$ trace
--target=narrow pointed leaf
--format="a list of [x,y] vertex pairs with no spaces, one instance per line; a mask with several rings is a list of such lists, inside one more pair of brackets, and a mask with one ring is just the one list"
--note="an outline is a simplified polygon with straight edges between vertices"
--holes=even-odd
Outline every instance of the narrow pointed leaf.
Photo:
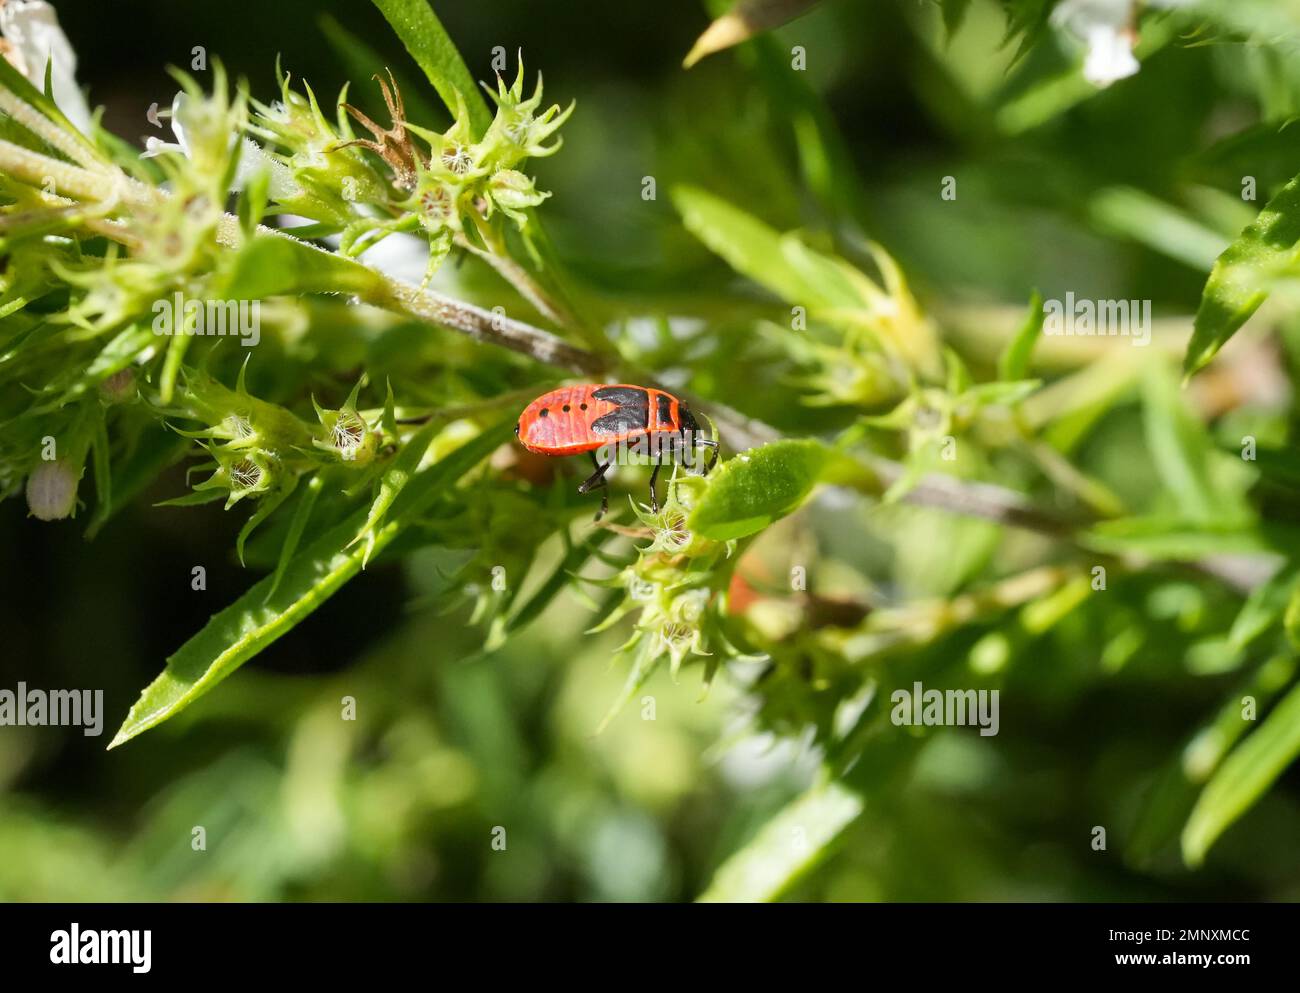
[[308,480],[290,523],[266,596],[268,600],[273,596],[297,550],[298,545],[309,520],[323,486],[323,477],[318,473]]
[[1276,279],[1290,271],[1292,276],[1300,254],[1300,176],[1285,186],[1263,209],[1257,217],[1216,261],[1206,284],[1195,320],[1193,334],[1184,358],[1184,373],[1190,375],[1201,369],[1254,313],[1268,296]]
[[1230,753],[1202,792],[1182,833],[1182,849],[1185,861],[1192,866],[1200,866],[1213,843],[1254,804],[1300,753],[1300,685],[1296,685],[1274,708],[1260,726]]
[[1043,298],[1036,289],[1032,295],[1026,319],[1008,344],[998,360],[999,379],[1006,381],[1027,379],[1032,353],[1040,337],[1044,321]]
[[733,9],[715,19],[696,41],[682,64],[688,69],[707,56],[738,44],[766,31],[776,28],[808,12],[820,0],[739,0]]
[[[273,577],[264,578],[231,605],[214,615],[205,626],[169,659],[165,670],[143,693],[108,747],[114,748],[175,715],[307,617],[362,569],[363,547],[346,547],[364,521],[366,511],[359,511],[339,525],[332,528],[290,562],[274,595],[266,596]],[[499,425],[471,440],[419,474],[402,493],[388,522],[375,535],[375,551],[381,551],[428,508],[444,487],[452,485],[496,448],[507,436],[506,425]]]
[[824,857],[836,838],[863,813],[864,803],[860,795],[837,781],[814,787],[794,800],[763,826],[755,838],[728,859],[718,870],[706,891],[698,898],[700,902],[768,902],[777,898]]

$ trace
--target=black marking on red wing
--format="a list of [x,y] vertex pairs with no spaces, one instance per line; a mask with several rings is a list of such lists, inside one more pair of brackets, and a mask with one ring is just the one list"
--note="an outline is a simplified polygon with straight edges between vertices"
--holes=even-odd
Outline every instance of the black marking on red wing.
[[656,396],[657,404],[658,422],[660,426],[668,426],[672,424],[671,397],[661,393]]
[[593,391],[592,396],[597,399],[614,403],[621,407],[631,406],[648,407],[648,394],[645,389],[637,387],[615,386],[606,386]]
[[620,434],[628,432],[648,429],[648,407],[624,407],[595,419],[590,426],[590,431],[594,434]]
[[590,424],[590,430],[594,435],[615,434],[648,429],[649,417],[649,398],[646,390],[634,387],[609,386],[595,390],[592,395],[595,399],[618,404],[619,409],[597,418]]

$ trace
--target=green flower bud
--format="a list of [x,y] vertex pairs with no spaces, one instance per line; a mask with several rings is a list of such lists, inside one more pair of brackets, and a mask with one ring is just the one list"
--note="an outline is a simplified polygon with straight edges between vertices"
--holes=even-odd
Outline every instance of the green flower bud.
[[[352,132],[336,130],[322,113],[312,89],[304,83],[305,96],[290,88],[290,76],[286,73],[280,76],[281,99],[269,105],[251,101],[255,113],[249,130],[268,144],[284,151],[278,154],[268,152],[267,156],[287,170],[290,183],[272,183],[271,195],[280,206],[296,214],[322,222],[345,226],[358,218],[357,203],[386,204],[389,198],[389,185],[360,152],[347,144]],[[343,104],[347,90],[346,86],[338,101]]]
[[380,433],[371,429],[365,420],[355,409],[348,407],[332,411],[318,408],[317,413],[326,434],[326,440],[313,439],[313,447],[333,453],[344,463],[360,467],[370,463],[379,449],[381,438]]
[[500,169],[492,176],[488,188],[489,203],[493,204],[523,228],[527,218],[523,211],[541,204],[551,194],[539,192],[535,188],[533,180],[521,172],[511,169]]
[[483,161],[508,169],[526,158],[550,156],[560,149],[562,142],[558,137],[552,145],[544,144],[565,122],[574,110],[575,103],[562,111],[559,105],[553,105],[540,115],[535,114],[541,104],[543,89],[540,73],[536,89],[531,97],[524,99],[524,70],[521,57],[515,82],[508,88],[498,75],[496,92],[484,87],[497,106],[497,113],[481,144],[484,150]]
[[256,450],[236,452],[217,450],[212,453],[217,461],[217,468],[211,477],[194,487],[195,491],[214,489],[229,490],[229,496],[225,505],[227,509],[246,497],[259,497],[279,485],[281,472],[278,460],[267,452]]

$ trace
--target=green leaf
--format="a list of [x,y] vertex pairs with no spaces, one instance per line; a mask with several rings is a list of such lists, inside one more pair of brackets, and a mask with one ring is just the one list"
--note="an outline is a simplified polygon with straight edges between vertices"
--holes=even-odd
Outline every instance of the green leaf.
[[315,293],[374,293],[383,285],[383,278],[364,265],[286,235],[259,233],[240,252],[225,289],[227,296],[233,299],[259,299],[275,295]]
[[213,486],[213,488],[202,489],[187,493],[181,496],[158,502],[153,506],[160,507],[185,507],[203,505],[228,499],[229,492]]
[[1088,204],[1088,212],[1099,228],[1106,232],[1129,238],[1167,256],[1200,271],[1207,271],[1225,248],[1227,239],[1177,207],[1132,187],[1109,187],[1094,194]]
[[1216,261],[1205,286],[1194,324],[1193,334],[1184,359],[1184,372],[1190,376],[1208,363],[1218,351],[1253,314],[1268,296],[1275,279],[1296,263],[1300,244],[1300,177],[1296,177],[1279,192]]
[[835,262],[782,235],[750,214],[707,192],[690,186],[673,187],[671,196],[686,228],[738,272],[765,287],[787,302],[809,306],[832,307],[863,304],[859,296],[846,300],[841,294],[845,284],[843,272],[833,273]]
[[1300,29],[1300,7],[1292,0],[1195,0],[1196,12],[1210,17],[1223,27],[1229,30],[1246,34],[1257,34],[1264,37],[1293,38]]
[[149,327],[133,322],[114,336],[85,368],[76,368],[66,386],[47,402],[29,409],[29,415],[54,411],[100,385],[111,376],[134,363],[142,350],[154,341],[155,337]]
[[53,99],[31,84],[6,58],[0,61],[0,86],[8,90],[20,99],[42,113],[47,118],[65,132],[87,153],[87,157],[103,162],[108,161],[105,157],[86,136],[82,134],[62,112]]
[[1292,589],[1283,617],[1283,625],[1288,641],[1293,649],[1300,648],[1300,585]]
[[298,482],[298,475],[290,475],[287,481],[272,491],[264,494],[257,500],[255,508],[241,528],[236,539],[236,554],[241,566],[244,565],[244,550],[247,539],[259,525],[273,514],[278,508],[292,493]]
[[254,172],[247,182],[238,199],[237,212],[241,229],[246,237],[253,236],[266,211],[270,184],[270,173],[265,167]]
[[738,0],[733,9],[716,18],[699,37],[684,60],[683,66],[688,69],[707,56],[741,43],[757,35],[782,25],[808,12],[820,0]]
[[930,323],[923,318],[896,262],[876,243],[867,243],[884,287],[842,258],[809,248],[794,232],[783,234],[726,201],[696,187],[675,185],[670,194],[686,228],[736,271],[763,286],[788,303],[806,308],[828,322],[859,331],[867,328],[882,347],[896,352],[927,379],[941,376],[941,353]]
[[1101,523],[1080,534],[1079,539],[1084,546],[1109,554],[1138,554],[1156,559],[1179,561],[1191,561],[1220,554],[1244,554],[1280,552],[1294,556],[1300,554],[1300,528],[1266,521],[1257,526],[1227,522],[1195,522],[1163,516],[1146,517],[1129,517]]
[[1275,707],[1261,725],[1230,753],[1201,793],[1182,833],[1182,849],[1185,862],[1190,866],[1200,866],[1213,843],[1260,798],[1300,752],[1300,685],[1296,685]]
[[435,88],[451,114],[455,116],[458,104],[457,95],[463,98],[476,137],[481,137],[491,124],[492,116],[485,101],[455,45],[426,0],[372,0],[390,24],[412,57]]
[[965,20],[971,0],[940,0],[946,35],[950,40],[958,31]]
[[96,496],[96,507],[91,524],[104,520],[112,504],[112,491],[110,457],[110,444],[108,435],[106,418],[101,414],[96,420],[92,444],[92,462]]
[[596,729],[595,734],[600,735],[644,686],[658,666],[659,656],[653,649],[653,642],[648,638],[634,636],[633,641],[626,646],[621,654],[632,653],[632,662],[623,687],[608,709]]
[[1208,461],[1215,449],[1203,426],[1188,409],[1174,378],[1160,363],[1150,363],[1143,380],[1143,418],[1147,447],[1158,475],[1176,502],[1183,516],[1194,521],[1208,522],[1220,519],[1222,507],[1210,478]]
[[182,458],[190,446],[190,442],[164,429],[151,427],[142,437],[131,452],[115,469],[113,485],[109,500],[103,507],[98,507],[86,531],[87,540],[91,539],[129,502],[157,479],[164,469]]
[[323,488],[323,477],[321,473],[315,473],[307,482],[290,522],[289,528],[282,545],[266,596],[268,600],[273,596],[297,550],[298,545],[313,511],[319,495]]
[[1292,593],[1300,568],[1293,564],[1281,569],[1266,582],[1255,589],[1246,600],[1236,617],[1228,634],[1228,645],[1238,654],[1245,652],[1253,643],[1277,623],[1282,617]]
[[698,902],[768,902],[777,898],[824,857],[837,837],[863,813],[864,801],[859,794],[835,781],[813,788],[795,799],[764,825],[757,835],[720,867]]
[[772,228],[723,200],[694,187],[678,186],[671,191],[673,203],[682,217],[685,227],[737,271],[770,289],[784,300],[807,300],[808,292],[805,283],[793,273],[781,255],[779,234]]
[[1278,189],[1291,179],[1300,160],[1300,128],[1295,117],[1282,121],[1270,120],[1242,130],[1234,130],[1214,144],[1190,158],[1185,168],[1188,177],[1203,185],[1218,189],[1240,189],[1245,177],[1253,177],[1258,191],[1272,191]]
[[964,391],[957,399],[958,404],[970,404],[977,408],[996,406],[1015,406],[1039,389],[1042,384],[1040,380],[1019,380],[1007,382],[993,382],[978,384]]
[[500,618],[490,631],[483,651],[489,652],[499,648],[511,636],[521,630],[541,615],[559,593],[570,584],[584,566],[603,546],[617,536],[614,532],[598,528],[584,542],[571,546],[552,573],[526,602],[507,618]]
[[811,440],[784,440],[738,454],[720,466],[688,520],[689,530],[713,540],[727,541],[755,533],[799,507],[819,481],[848,479],[858,469],[848,458],[819,442]]
[[[338,56],[348,78],[354,80],[370,79],[376,75],[382,75],[388,69],[382,56],[364,41],[344,27],[331,14],[322,14],[318,20],[321,31]],[[425,92],[413,85],[404,72],[397,69],[391,69],[395,81],[402,95],[408,119],[427,124],[435,120],[436,107],[425,97]],[[357,102],[354,89],[353,102]]]
[[1218,711],[1193,734],[1179,751],[1166,765],[1145,799],[1126,850],[1126,857],[1144,866],[1170,842],[1177,838],[1193,808],[1202,786],[1221,764],[1224,757],[1248,730],[1248,722],[1242,719],[1241,708],[1243,696],[1253,696],[1261,708],[1283,690],[1295,674],[1296,660],[1282,653],[1261,665],[1247,683],[1236,686],[1226,696]]
[[352,540],[353,543],[365,540],[366,550],[362,561],[364,566],[370,558],[379,526],[398,496],[416,472],[434,436],[441,426],[437,421],[433,421],[413,435],[398,455],[382,474],[378,493],[371,505],[362,526]]
[[1000,380],[1008,381],[1023,380],[1027,377],[1033,350],[1039,339],[1044,320],[1043,299],[1038,291],[1034,289],[1026,318],[1024,322],[1003,351],[998,360],[998,376]]
[[[166,669],[141,695],[108,748],[116,747],[175,715],[299,623],[361,570],[365,548],[348,546],[368,514],[364,508],[330,530],[290,562],[272,595],[267,596],[275,577],[265,577],[231,605],[214,615],[207,624],[168,659]],[[375,535],[374,550],[381,551],[426,510],[439,494],[476,465],[509,436],[506,424],[489,429],[417,475],[405,488],[386,523]]]

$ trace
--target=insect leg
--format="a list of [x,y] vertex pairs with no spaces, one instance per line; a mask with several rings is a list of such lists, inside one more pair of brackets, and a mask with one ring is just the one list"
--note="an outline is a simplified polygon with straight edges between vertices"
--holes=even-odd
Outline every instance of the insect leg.
[[660,509],[655,489],[657,477],[662,466],[662,462],[655,462],[649,481],[650,499],[652,513],[658,513]]
[[715,466],[719,457],[719,443],[715,440],[709,440],[701,439],[696,442],[697,447],[706,447],[712,449],[711,457],[700,475],[707,475]]
[[581,495],[598,488],[602,490],[602,502],[601,507],[594,519],[598,522],[608,510],[608,484],[605,475],[612,463],[608,462],[600,464],[593,453],[589,452],[595,471],[577,489]]

